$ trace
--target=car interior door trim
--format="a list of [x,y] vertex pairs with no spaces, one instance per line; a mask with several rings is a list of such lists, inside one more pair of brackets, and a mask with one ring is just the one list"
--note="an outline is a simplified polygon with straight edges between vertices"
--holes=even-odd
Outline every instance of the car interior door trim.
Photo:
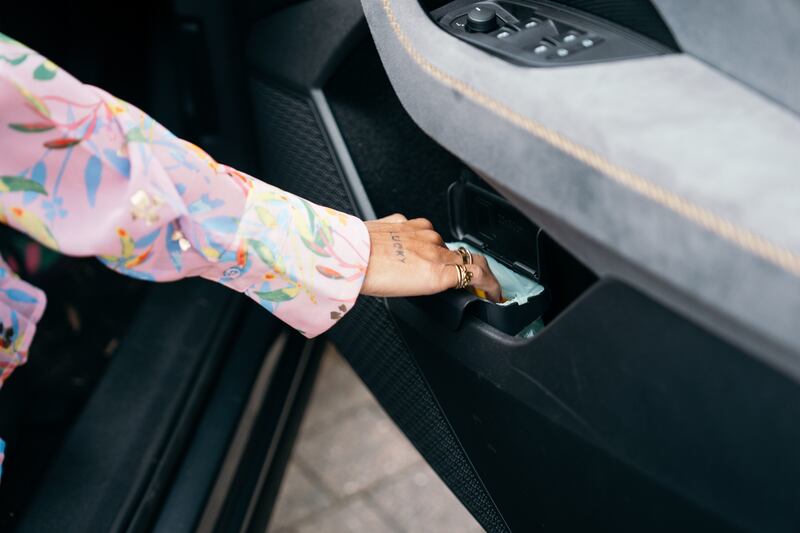
[[399,41],[410,57],[431,77],[509,122],[598,171],[631,190],[667,208],[702,227],[789,272],[800,277],[800,254],[776,244],[749,230],[745,229],[701,206],[615,163],[531,118],[522,115],[434,65],[415,48],[400,26],[392,8],[392,0],[382,0],[383,9]]
[[[786,225],[775,223],[800,203],[790,168],[796,168],[798,155],[787,139],[800,134],[800,123],[790,112],[691,56],[682,54],[559,69],[520,68],[478,50],[440,30],[416,1],[383,0],[379,3],[361,3],[388,77],[407,112],[424,131],[474,169],[521,210],[559,240],[568,229],[584,243],[572,252],[599,274],[621,278],[772,365],[800,377],[800,363],[794,353],[800,342],[795,324],[788,318],[800,313],[800,302],[791,296],[800,284],[799,236]],[[757,286],[736,283],[745,274],[759,280]],[[501,151],[487,144],[487,140],[506,138]],[[548,227],[544,221],[558,213],[559,224]],[[460,127],[469,115],[470,128]],[[701,144],[703,150],[688,149]]]

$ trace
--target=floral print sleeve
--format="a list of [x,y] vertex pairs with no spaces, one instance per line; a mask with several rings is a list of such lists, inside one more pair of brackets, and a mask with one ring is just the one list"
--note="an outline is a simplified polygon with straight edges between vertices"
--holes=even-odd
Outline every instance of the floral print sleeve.
[[[200,148],[180,139],[137,108],[97,88],[85,85],[24,45],[0,34],[0,219],[54,249],[73,256],[97,255],[110,268],[132,277],[162,282],[196,275],[216,281],[244,293],[309,338],[325,331],[352,307],[361,287],[371,249],[365,224],[355,217],[316,205],[216,162]],[[34,324],[39,315],[23,312],[14,299],[0,296],[0,308]],[[26,350],[29,337],[8,349]]]
[[36,329],[36,324],[43,313],[46,301],[43,293],[38,289],[19,279],[4,261],[0,258],[0,386],[17,366],[25,363],[27,356],[27,351]]

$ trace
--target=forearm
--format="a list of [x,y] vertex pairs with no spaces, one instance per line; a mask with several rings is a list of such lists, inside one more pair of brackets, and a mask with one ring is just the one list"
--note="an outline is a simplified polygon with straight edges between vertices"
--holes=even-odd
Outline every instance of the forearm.
[[218,281],[246,294],[310,337],[325,330],[351,307],[359,292],[369,257],[369,236],[362,222],[351,216],[312,204],[218,163],[199,148],[174,136],[142,111],[97,88],[84,85],[20,44],[8,41],[0,44],[1,54],[14,60],[0,63],[0,117],[9,127],[0,130],[3,154],[0,165],[5,191],[0,194],[0,205],[6,222],[51,247],[71,255],[98,255],[106,265],[124,274],[153,281],[167,281],[197,275]]

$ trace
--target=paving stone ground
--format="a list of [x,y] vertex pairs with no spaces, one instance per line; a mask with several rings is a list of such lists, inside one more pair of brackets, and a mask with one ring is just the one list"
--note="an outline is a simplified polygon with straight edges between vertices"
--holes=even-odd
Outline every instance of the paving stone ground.
[[324,354],[317,380],[276,503],[268,533],[400,533],[404,532],[459,533],[484,531],[451,493],[388,417],[339,354],[331,347]]

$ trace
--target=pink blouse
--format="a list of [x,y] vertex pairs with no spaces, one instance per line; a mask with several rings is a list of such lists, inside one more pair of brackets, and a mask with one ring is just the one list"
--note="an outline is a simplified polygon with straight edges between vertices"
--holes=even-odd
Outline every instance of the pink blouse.
[[[249,296],[292,327],[311,338],[327,330],[352,307],[360,291],[371,250],[366,226],[357,218],[309,202],[216,162],[199,147],[176,137],[145,113],[96,87],[83,84],[40,55],[0,33],[0,220],[55,250],[74,256],[96,256],[110,268],[132,277],[163,282],[195,275],[217,281]],[[5,264],[0,262],[0,384],[15,367],[23,363],[45,303],[45,294],[19,279]]]

